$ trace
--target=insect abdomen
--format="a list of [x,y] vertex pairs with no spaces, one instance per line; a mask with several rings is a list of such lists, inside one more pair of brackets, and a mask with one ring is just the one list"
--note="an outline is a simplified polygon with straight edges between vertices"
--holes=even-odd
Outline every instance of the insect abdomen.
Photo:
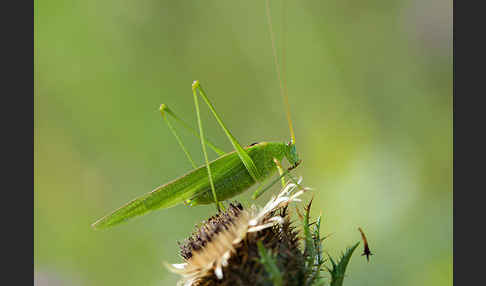
[[[256,184],[255,183],[239,157],[235,156],[234,160],[226,165],[228,166],[222,170],[212,170],[216,192],[219,201],[227,200],[241,193]],[[251,157],[260,173],[260,181],[263,181],[272,175],[278,170],[272,158],[275,158],[281,161],[284,155],[285,143],[273,142],[263,142],[252,146],[247,149]],[[191,205],[206,204],[214,203],[214,198],[208,184],[206,191],[189,201]]]

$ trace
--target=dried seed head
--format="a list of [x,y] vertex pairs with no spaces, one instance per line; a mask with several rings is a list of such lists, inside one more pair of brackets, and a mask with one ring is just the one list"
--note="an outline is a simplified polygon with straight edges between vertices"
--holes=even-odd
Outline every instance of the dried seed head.
[[[180,246],[181,249],[180,254],[186,261],[190,260],[191,263],[201,264],[210,263],[209,259],[223,255],[227,251],[232,249],[232,247],[213,247],[210,244],[225,245],[232,246],[225,241],[231,241],[238,239],[241,234],[248,223],[249,218],[249,214],[240,203],[231,203],[225,212],[221,212],[211,217],[207,221],[203,221],[197,230],[187,239]],[[214,253],[207,253],[209,249],[216,252]]]
[[278,215],[283,218],[283,223],[275,225],[253,233],[248,233],[242,241],[235,247],[235,251],[229,259],[227,265],[223,269],[224,277],[220,280],[216,273],[209,272],[194,281],[188,285],[197,286],[228,285],[234,286],[239,285],[272,285],[269,281],[269,276],[260,260],[260,255],[258,249],[258,242],[261,242],[266,250],[272,253],[276,254],[276,259],[277,265],[285,281],[291,281],[296,282],[288,285],[304,285],[305,277],[306,273],[303,267],[305,259],[299,248],[300,240],[298,233],[290,221],[286,206],[278,211]]
[[[226,211],[217,214],[202,222],[193,234],[180,245],[180,253],[186,263],[168,265],[170,270],[184,276],[178,284],[189,285],[222,285],[230,281],[237,281],[235,285],[248,285],[265,276],[255,274],[264,273],[262,266],[254,260],[259,258],[256,241],[262,241],[265,248],[277,251],[282,258],[292,258],[284,264],[289,267],[295,262],[300,261],[301,254],[297,247],[298,237],[287,216],[287,205],[291,202],[300,201],[299,196],[309,189],[300,187],[301,178],[296,184],[290,183],[276,196],[272,197],[268,203],[259,211],[254,205],[249,209],[244,209],[240,203],[231,203]],[[293,268],[285,273],[295,273],[299,268]]]

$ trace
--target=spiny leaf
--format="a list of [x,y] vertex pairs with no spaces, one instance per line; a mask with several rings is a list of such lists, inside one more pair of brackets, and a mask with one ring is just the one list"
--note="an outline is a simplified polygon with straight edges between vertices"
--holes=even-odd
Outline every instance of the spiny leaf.
[[342,256],[339,262],[338,261],[337,265],[330,255],[329,257],[332,267],[331,269],[326,267],[330,273],[331,275],[331,286],[342,286],[343,284],[343,280],[345,276],[345,272],[346,268],[355,249],[356,249],[360,242],[358,242],[353,246],[349,248],[348,248]]
[[313,237],[315,252],[316,253],[315,262],[317,265],[321,265],[323,263],[322,254],[322,248],[321,244],[324,238],[322,240],[320,237],[320,230],[321,216],[319,216],[316,221],[316,224],[315,224]]
[[314,256],[309,257],[309,260],[313,259],[313,265],[311,265],[310,273],[309,277],[307,281],[308,285],[323,285],[324,283],[320,274],[321,270],[324,260],[322,257],[322,248],[321,244],[323,239],[320,238],[320,230],[321,216],[319,216],[316,221],[313,229],[312,240],[313,240]]
[[322,248],[321,244],[323,239],[322,240],[320,236],[320,232],[321,216],[318,217],[316,221],[310,223],[310,212],[312,201],[312,199],[305,208],[304,216],[298,213],[303,225],[304,250],[305,264],[305,269],[306,277],[304,285],[310,285],[314,286],[319,285],[323,285],[325,282],[321,275],[322,267],[324,260],[322,256]]
[[279,269],[276,264],[276,262],[273,256],[267,251],[263,245],[262,241],[257,241],[258,252],[260,256],[260,262],[264,267],[270,278],[275,286],[281,286],[283,285],[283,281],[282,276]]
[[310,213],[310,209],[312,204],[312,200],[311,200],[305,209],[305,214],[303,218],[304,243],[304,256],[308,257],[307,262],[308,265],[313,265],[314,263],[314,258],[316,257],[316,253],[315,246],[310,227],[309,221]]

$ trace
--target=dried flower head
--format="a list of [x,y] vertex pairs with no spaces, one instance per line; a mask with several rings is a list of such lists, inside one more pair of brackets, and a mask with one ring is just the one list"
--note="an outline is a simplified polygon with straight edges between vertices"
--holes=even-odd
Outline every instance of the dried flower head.
[[[296,184],[288,183],[277,196],[273,196],[265,206],[260,210],[254,205],[249,209],[244,209],[240,203],[231,203],[225,212],[221,212],[202,222],[201,226],[181,245],[181,255],[186,263],[169,265],[169,269],[183,277],[179,284],[188,285],[216,285],[211,283],[201,284],[205,281],[213,281],[221,285],[223,275],[223,267],[230,269],[231,258],[239,258],[243,260],[250,258],[248,254],[248,242],[255,242],[252,249],[254,257],[258,257],[256,241],[261,239],[266,234],[263,230],[271,230],[275,226],[286,227],[291,237],[287,238],[292,245],[297,249],[297,237],[290,225],[287,215],[286,208],[289,203],[300,201],[299,197],[310,188],[300,187],[301,179]],[[247,251],[244,255],[240,250],[246,245]],[[245,261],[250,267],[255,261]],[[247,284],[241,281],[241,285]],[[281,210],[279,214],[275,212]]]

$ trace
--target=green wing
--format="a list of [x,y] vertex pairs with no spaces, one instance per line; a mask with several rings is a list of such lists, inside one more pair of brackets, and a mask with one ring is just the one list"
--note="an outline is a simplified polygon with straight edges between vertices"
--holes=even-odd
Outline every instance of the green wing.
[[[162,208],[169,208],[187,200],[198,196],[210,190],[206,166],[204,165],[164,185],[158,187],[152,191],[137,198],[129,202],[115,211],[92,224],[95,229],[101,229],[118,224],[132,218],[146,213],[150,211]],[[227,168],[231,169],[233,165],[242,163],[235,152],[231,152],[215,160],[210,163],[211,169],[217,173]]]
[[[95,222],[92,226],[96,229],[103,229],[124,222],[131,218],[142,215],[153,210],[172,207],[187,200],[191,200],[191,205],[206,204],[213,203],[214,201],[212,196],[207,173],[207,167],[203,165],[185,175],[157,188],[152,191],[133,200],[106,216]],[[219,196],[223,199],[228,199],[240,193],[256,183],[250,175],[237,153],[234,151],[226,154],[210,162],[211,169],[215,186]],[[257,144],[245,147],[261,174],[260,180],[263,180],[277,170],[272,160],[276,158],[280,161],[283,157],[283,149],[284,144],[276,142],[261,142]]]

